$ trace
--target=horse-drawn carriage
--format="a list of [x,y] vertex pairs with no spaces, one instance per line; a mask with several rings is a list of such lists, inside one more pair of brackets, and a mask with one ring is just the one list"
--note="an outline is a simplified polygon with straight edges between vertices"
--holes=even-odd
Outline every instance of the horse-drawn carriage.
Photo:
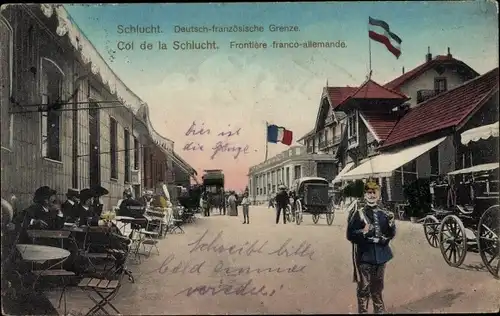
[[202,176],[203,182],[204,191],[208,193],[209,203],[210,207],[213,207],[226,212],[225,198],[224,183],[224,175],[221,170],[217,169],[211,170],[204,170],[205,174]]
[[303,220],[303,214],[307,213],[312,215],[313,223],[318,223],[319,219],[322,215],[326,216],[327,225],[332,225],[334,218],[334,213],[331,204],[331,197],[329,193],[330,186],[328,181],[326,179],[317,177],[304,177],[294,181],[292,187],[292,191],[295,192],[295,199],[292,206],[296,224],[300,225]]
[[499,277],[500,255],[500,208],[498,204],[498,163],[490,163],[454,171],[449,173],[447,181],[432,184],[430,189],[433,200],[433,213],[423,218],[424,232],[427,240],[432,247],[440,249],[444,259],[450,266],[458,267],[464,262],[467,252],[474,252],[479,253],[482,260],[488,271],[497,278]]

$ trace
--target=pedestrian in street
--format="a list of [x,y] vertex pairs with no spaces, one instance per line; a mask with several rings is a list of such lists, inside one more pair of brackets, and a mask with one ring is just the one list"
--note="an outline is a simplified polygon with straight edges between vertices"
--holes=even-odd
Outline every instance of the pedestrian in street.
[[246,191],[243,196],[243,198],[241,204],[243,208],[243,212],[244,220],[243,224],[249,224],[249,211],[250,199],[248,198],[248,194]]
[[366,206],[354,211],[349,215],[347,233],[347,238],[353,245],[354,282],[357,282],[358,313],[368,313],[368,306],[370,297],[372,298],[374,313],[385,313],[385,307],[382,295],[384,284],[384,277],[386,264],[393,256],[389,243],[395,236],[396,229],[394,219],[394,214],[383,209],[378,204],[380,197],[380,187],[375,181],[368,181],[365,185],[365,196]]
[[281,212],[283,213],[283,224],[286,224],[286,210],[289,203],[289,198],[288,194],[284,185],[280,185],[279,187],[279,191],[276,196],[275,200],[276,200],[277,212],[276,221],[276,225],[277,223],[278,225]]
[[228,199],[229,209],[229,216],[238,216],[237,209],[236,199],[235,192],[233,191],[231,191]]

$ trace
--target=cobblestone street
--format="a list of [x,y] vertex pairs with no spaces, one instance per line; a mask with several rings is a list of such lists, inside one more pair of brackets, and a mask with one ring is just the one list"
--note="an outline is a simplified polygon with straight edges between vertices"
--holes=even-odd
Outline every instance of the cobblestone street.
[[[338,212],[332,226],[327,226],[324,217],[315,225],[307,214],[302,224],[275,225],[275,212],[264,207],[251,207],[251,225],[243,225],[240,210],[240,218],[215,215],[208,218],[199,218],[196,223],[186,225],[186,234],[170,235],[159,243],[160,255],[154,254],[137,266],[131,265],[135,271],[136,283],[132,284],[124,279],[124,285],[113,302],[122,313],[127,315],[148,314],[196,314],[315,313],[356,313],[355,285],[352,281],[351,245],[345,238],[346,215]],[[463,267],[458,269],[447,266],[438,249],[433,249],[427,244],[421,226],[407,222],[398,222],[398,233],[392,245],[395,257],[388,265],[384,295],[388,311],[401,313],[498,312],[500,291],[499,282],[484,270],[476,271],[482,264],[478,255],[469,253]],[[90,306],[90,300],[81,292],[70,290],[67,295],[68,309],[74,313],[85,312]],[[55,304],[59,293],[51,293],[51,299]]]

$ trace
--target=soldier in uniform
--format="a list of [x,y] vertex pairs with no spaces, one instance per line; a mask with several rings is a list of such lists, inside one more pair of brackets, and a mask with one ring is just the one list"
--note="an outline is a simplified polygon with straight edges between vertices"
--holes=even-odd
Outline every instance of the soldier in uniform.
[[357,282],[358,313],[368,313],[368,307],[370,296],[373,303],[374,313],[385,313],[385,308],[382,293],[384,285],[384,276],[386,263],[392,259],[393,255],[389,245],[390,240],[394,238],[396,229],[394,219],[394,214],[383,209],[378,204],[380,197],[380,187],[376,182],[369,180],[365,185],[365,197],[366,206],[353,211],[349,216],[347,232],[347,239],[352,242],[353,248],[354,282]]

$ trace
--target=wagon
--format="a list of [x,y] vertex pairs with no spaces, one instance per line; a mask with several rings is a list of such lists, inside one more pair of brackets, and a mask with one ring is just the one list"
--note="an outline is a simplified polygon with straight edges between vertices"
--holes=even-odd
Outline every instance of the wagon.
[[331,200],[329,194],[329,183],[326,179],[317,177],[304,177],[294,181],[292,188],[296,195],[296,198],[292,207],[295,211],[295,221],[297,225],[300,225],[303,220],[303,214],[311,214],[314,223],[317,224],[322,215],[326,216],[327,225],[332,225],[334,218],[333,208],[331,206]]
[[[449,173],[449,181],[444,183],[431,186],[431,191],[433,198],[433,213],[423,219],[424,232],[427,240],[432,247],[440,249],[445,261],[452,267],[458,267],[464,262],[467,252],[478,252],[486,268],[495,278],[499,278],[500,254],[499,240],[500,232],[500,207],[498,203],[498,183],[497,172],[500,164],[496,163],[479,165],[455,171]],[[438,207],[434,204],[439,193],[444,197],[442,207]],[[451,177],[462,178],[461,182],[456,185]],[[469,181],[465,181],[465,177],[470,177]]]

